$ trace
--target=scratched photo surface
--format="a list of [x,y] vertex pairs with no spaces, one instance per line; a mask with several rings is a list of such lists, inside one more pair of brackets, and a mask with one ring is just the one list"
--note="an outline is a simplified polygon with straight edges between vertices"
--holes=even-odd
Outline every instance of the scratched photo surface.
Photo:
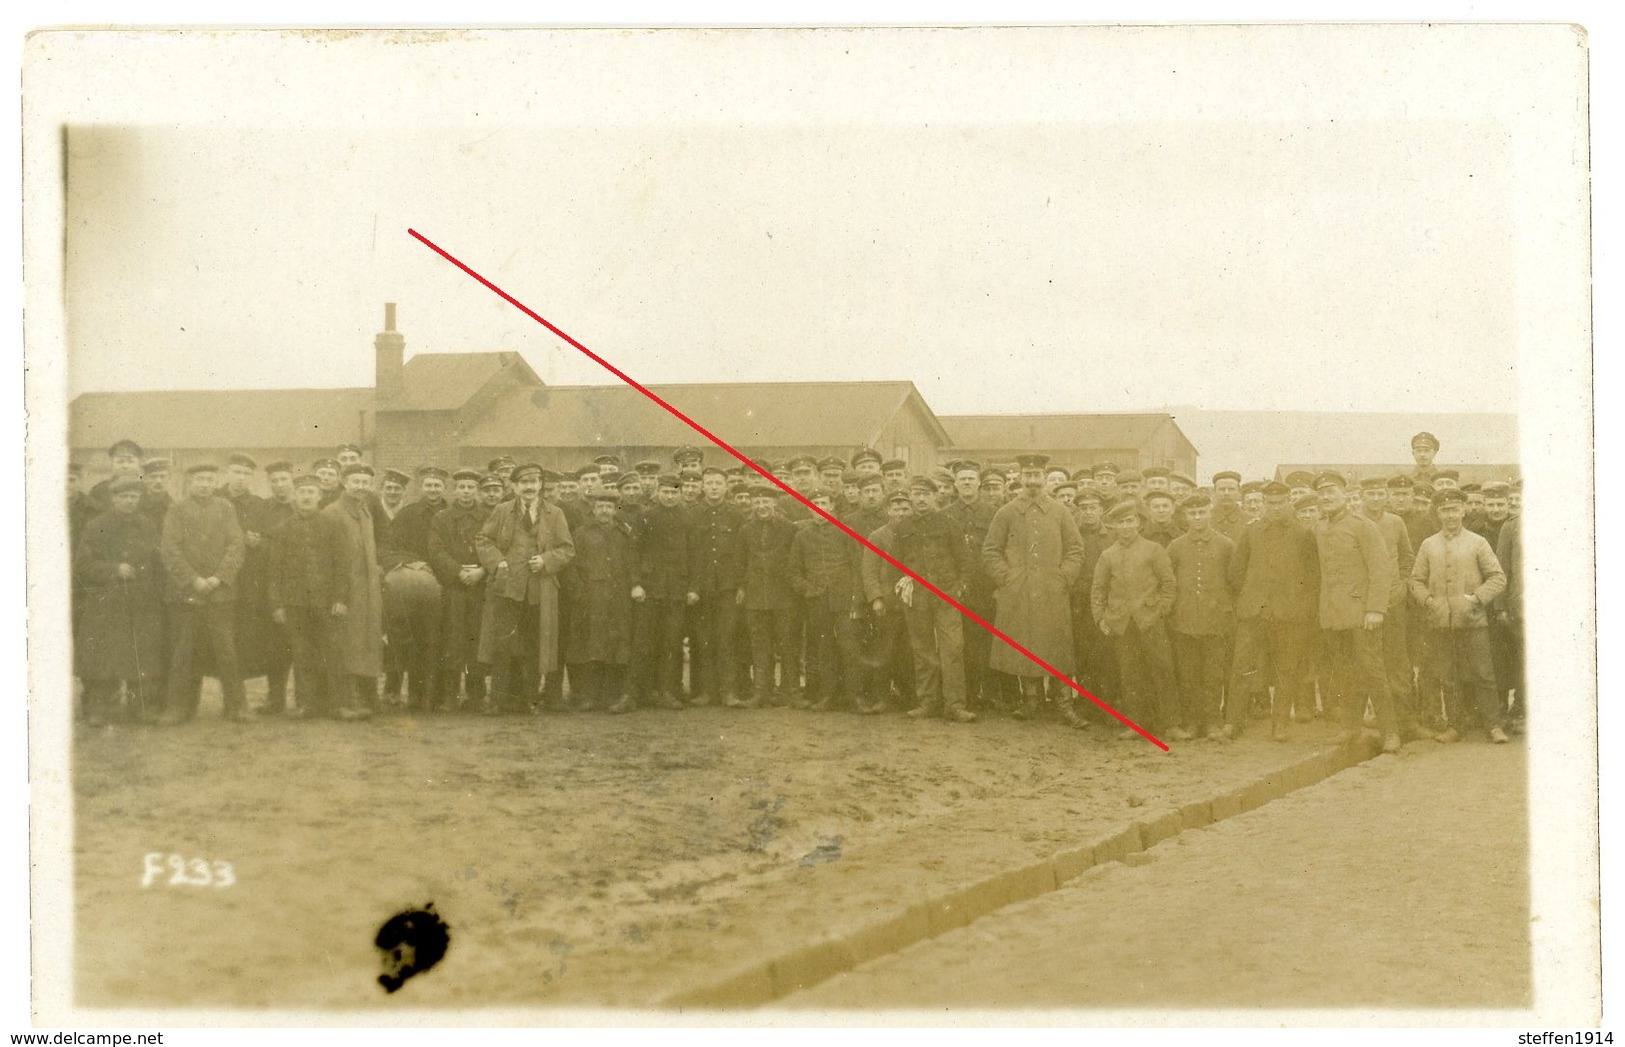
[[[36,832],[35,890],[62,929],[35,953],[62,1013],[333,1015],[387,1024],[405,1007],[537,1020],[589,1007],[665,1017],[766,1008],[796,1024],[915,1008],[949,1014],[1078,1011],[1082,1022],[1270,1010],[1270,1022],[1481,1021],[1483,1013],[1586,1016],[1600,997],[1589,974],[1556,987],[1544,973],[1561,960],[1591,971],[1595,865],[1531,863],[1532,834],[1587,857],[1595,771],[1588,629],[1543,643],[1537,614],[1563,605],[1528,577],[1586,579],[1593,546],[1560,492],[1588,491],[1583,122],[1536,121],[1492,86],[1510,79],[1567,119],[1584,110],[1584,40],[1558,27],[1443,32],[1372,27],[592,33],[102,35],[31,40],[29,248],[58,274],[29,328],[31,468],[32,739],[60,804]],[[1579,786],[1574,818],[1531,827],[1530,798]],[[228,75],[241,65],[289,72],[284,104]],[[72,102],[48,56],[87,70],[107,97]],[[1545,568],[1561,542],[1581,561]]]

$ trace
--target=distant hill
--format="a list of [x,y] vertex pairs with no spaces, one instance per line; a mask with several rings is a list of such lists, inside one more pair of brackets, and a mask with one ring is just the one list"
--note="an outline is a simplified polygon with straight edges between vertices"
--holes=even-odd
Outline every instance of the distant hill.
[[1517,415],[1513,414],[1464,414],[1216,411],[1176,406],[1165,408],[1198,450],[1198,480],[1205,483],[1213,472],[1232,467],[1248,477],[1271,477],[1282,463],[1410,463],[1409,440],[1415,433],[1426,430],[1438,437],[1442,446],[1437,460],[1440,465],[1520,462]]

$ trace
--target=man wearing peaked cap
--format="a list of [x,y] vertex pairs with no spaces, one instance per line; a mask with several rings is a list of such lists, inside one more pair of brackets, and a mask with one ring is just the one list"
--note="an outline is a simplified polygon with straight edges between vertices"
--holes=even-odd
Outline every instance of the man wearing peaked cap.
[[1412,475],[1413,480],[1431,482],[1436,478],[1438,471],[1434,464],[1435,458],[1440,448],[1440,443],[1434,435],[1428,432],[1420,432],[1411,438],[1410,447],[1416,465]]
[[572,534],[576,553],[564,577],[563,598],[568,605],[569,637],[563,656],[568,665],[574,707],[581,711],[599,709],[618,714],[632,710],[631,694],[625,678],[632,654],[634,605],[647,597],[639,583],[636,544],[627,526],[616,518],[623,493],[612,479],[589,497],[592,515],[588,522]]
[[141,475],[145,486],[139,511],[153,522],[154,526],[161,531],[164,518],[174,501],[169,489],[170,471],[170,462],[167,458],[155,457],[143,461]]
[[883,456],[877,451],[871,448],[861,448],[851,456],[850,463],[853,469],[863,475],[880,474],[883,461]]
[[[982,546],[996,510],[1002,504],[1003,476],[995,470],[983,470],[978,462],[968,459],[955,459],[946,466],[952,477],[952,498],[943,513],[956,529],[972,555],[962,602],[974,615],[991,622],[994,613],[993,582],[980,555]],[[995,699],[996,682],[988,669],[992,637],[986,630],[971,622],[962,627],[966,707],[975,712],[985,708]],[[990,488],[997,486],[997,496]]]
[[1401,744],[1399,725],[1383,662],[1382,629],[1389,601],[1393,568],[1381,532],[1373,522],[1349,510],[1346,479],[1330,469],[1315,477],[1323,522],[1315,531],[1321,571],[1320,618],[1331,701],[1326,705],[1342,714],[1344,729],[1337,744],[1359,737],[1367,701],[1374,708],[1386,751],[1397,751]]
[[186,497],[172,507],[166,518],[160,542],[160,553],[167,577],[166,595],[171,652],[166,710],[162,722],[171,725],[190,720],[197,711],[203,669],[197,658],[198,642],[206,640],[213,656],[213,667],[222,687],[226,720],[241,720],[248,717],[237,653],[234,609],[237,577],[243,562],[245,545],[234,507],[215,495],[218,471],[212,463],[196,463],[187,469]]
[[653,502],[643,515],[639,535],[639,583],[644,589],[644,600],[634,605],[632,669],[632,699],[640,705],[671,709],[681,708],[684,630],[689,564],[689,516],[681,501],[681,480],[674,472],[659,475]]
[[111,480],[128,476],[139,477],[141,473],[141,462],[144,455],[140,445],[129,439],[121,439],[112,445],[107,451],[112,475],[109,479],[101,481],[92,488],[89,497],[99,513],[111,511],[112,505],[109,489]]
[[1433,475],[1433,484],[1436,489],[1448,487],[1454,488],[1459,486],[1459,470],[1453,468],[1437,469]]
[[145,487],[140,477],[126,475],[113,477],[107,488],[113,510],[88,521],[71,551],[75,601],[74,666],[83,683],[83,710],[87,727],[105,726],[116,711],[120,681],[128,687],[129,706],[126,718],[150,724],[156,717],[165,658],[163,643],[163,568],[158,527],[139,510]]
[[906,491],[908,475],[908,467],[906,462],[900,459],[892,459],[881,463],[881,473],[890,492]]
[[[1083,561],[1083,547],[1077,524],[1065,506],[1043,494],[1044,468],[1049,458],[1038,453],[1018,456],[1022,493],[995,512],[981,551],[985,567],[999,591],[995,626],[1063,674],[1072,673],[1074,664],[1069,586],[1077,577]],[[1017,677],[1022,699],[1020,714],[1024,719],[1038,715],[1044,669],[1006,643],[994,646],[990,659],[990,668]],[[1057,709],[1069,724],[1081,723],[1064,693]]]
[[[485,479],[478,471],[464,468],[452,473],[450,503],[432,518],[430,526],[429,563],[441,587],[440,662],[436,675],[435,706],[447,710],[482,711],[486,700],[486,671],[479,659],[479,639],[486,599],[487,572],[480,562],[474,539],[491,512],[480,500],[480,489]],[[497,493],[506,490],[501,479],[493,476]]]
[[[1179,700],[1178,730],[1169,732],[1176,741],[1202,734],[1211,739],[1234,736],[1235,728],[1226,733],[1220,722],[1221,699],[1232,668],[1232,640],[1235,634],[1233,575],[1235,545],[1211,527],[1211,497],[1197,493],[1184,502],[1190,529],[1170,542],[1167,549],[1176,584],[1176,594],[1169,620]],[[1239,703],[1244,698],[1239,692],[1234,696]]]
[[[320,508],[321,480],[312,474],[293,477],[290,473],[288,484],[293,492],[290,514],[273,528],[268,537],[269,581],[268,598],[274,623],[285,636],[299,705],[293,714],[303,717],[361,717],[353,703],[353,686],[345,673],[341,650],[341,632],[350,597],[349,556],[343,524]],[[274,463],[266,468],[269,472],[284,463]]]
[[[906,576],[895,583],[907,629],[914,668],[915,705],[907,714],[916,719],[938,715],[952,722],[972,722],[976,716],[965,708],[964,642],[961,614],[938,596]],[[889,551],[924,580],[956,600],[962,597],[976,570],[975,558],[956,519],[937,509],[943,488],[937,476],[921,476],[911,480],[912,515],[894,522]]]
[[740,622],[739,592],[743,568],[739,531],[745,515],[728,497],[728,475],[718,466],[709,466],[702,472],[700,498],[688,508],[690,522],[686,603],[689,609],[686,627],[691,641],[690,679],[693,705],[725,704],[738,696],[737,642]]
[[[866,547],[858,556],[862,590],[861,599],[865,612],[864,664],[868,671],[867,696],[858,709],[863,714],[879,714],[887,711],[893,686],[905,701],[904,709],[915,708],[915,676],[912,648],[907,631],[906,608],[899,587],[903,574]],[[897,554],[897,530],[913,514],[909,492],[898,490],[890,493],[885,500],[886,522],[867,536],[871,544],[895,558]]]
[[1318,526],[1321,520],[1321,512],[1319,496],[1313,493],[1309,493],[1294,499],[1292,503],[1295,516],[1300,524],[1312,530]]
[[704,458],[703,452],[694,446],[686,445],[677,449],[672,456],[673,464],[679,474],[686,467],[700,468],[703,464]]
[[291,653],[284,631],[273,622],[269,602],[269,572],[267,538],[275,524],[286,518],[286,507],[272,508],[249,488],[259,467],[253,458],[244,453],[228,455],[224,485],[218,493],[232,505],[245,541],[244,557],[236,579],[233,613],[238,667],[245,680],[265,675],[268,681],[267,700],[261,711],[278,715],[286,710],[286,687],[291,668]]
[[1145,493],[1156,491],[1169,491],[1171,487],[1170,481],[1171,473],[1169,469],[1158,466],[1153,466],[1142,469],[1143,489]]
[[1234,542],[1238,541],[1247,524],[1247,516],[1241,504],[1241,474],[1233,470],[1223,470],[1212,474],[1212,495],[1214,503],[1211,516],[1214,528]]
[[360,447],[352,443],[345,443],[335,449],[334,458],[339,464],[341,469],[346,466],[360,462],[364,456]]
[[[1230,576],[1235,595],[1237,626],[1232,676],[1238,683],[1226,705],[1225,733],[1232,735],[1243,729],[1254,706],[1269,707],[1275,741],[1287,741],[1295,707],[1298,720],[1308,721],[1316,714],[1312,662],[1319,636],[1318,622],[1320,587],[1318,551],[1312,530],[1297,520],[1287,485],[1273,482],[1264,488],[1264,519],[1246,528],[1234,546]],[[1300,497],[1307,511],[1318,512],[1317,496],[1309,492]],[[1272,685],[1275,697],[1268,701]]]
[[[1140,507],[1135,499],[1124,497],[1107,512],[1106,523],[1115,540],[1101,552],[1091,584],[1091,615],[1099,631],[1109,639],[1119,673],[1126,714],[1145,729],[1157,734],[1172,726],[1169,703],[1176,692],[1173,660],[1165,623],[1176,596],[1175,580],[1166,549],[1140,536]],[[1121,738],[1135,737],[1127,729]]]
[[614,454],[603,454],[594,457],[593,462],[598,468],[600,477],[605,479],[617,476],[621,471],[621,460],[619,456]]
[[1382,535],[1392,578],[1389,601],[1382,627],[1382,653],[1402,739],[1432,738],[1432,734],[1426,725],[1427,715],[1416,702],[1412,687],[1414,675],[1410,652],[1409,596],[1407,583],[1414,561],[1414,546],[1404,520],[1390,509],[1388,477],[1369,476],[1360,479],[1362,498],[1359,513],[1376,525]]
[[[540,675],[558,678],[560,646],[568,642],[560,612],[559,576],[574,558],[575,549],[570,527],[562,510],[540,498],[543,469],[539,464],[529,463],[517,467],[511,477],[517,496],[495,507],[475,538],[475,547],[487,579],[487,607],[484,612],[478,660],[492,667],[492,712],[525,712],[536,693]],[[549,680],[550,701],[554,684]]]
[[1434,503],[1441,530],[1423,541],[1409,579],[1411,598],[1422,607],[1427,622],[1433,674],[1442,681],[1448,728],[1436,737],[1440,742],[1456,742],[1463,728],[1487,730],[1493,743],[1508,743],[1504,694],[1497,687],[1488,633],[1492,609],[1507,585],[1504,570],[1485,538],[1463,527],[1467,498],[1462,491],[1449,488],[1435,492]]
[[1294,470],[1287,475],[1285,483],[1289,490],[1290,495],[1294,500],[1306,494],[1313,494],[1313,474],[1304,470]]

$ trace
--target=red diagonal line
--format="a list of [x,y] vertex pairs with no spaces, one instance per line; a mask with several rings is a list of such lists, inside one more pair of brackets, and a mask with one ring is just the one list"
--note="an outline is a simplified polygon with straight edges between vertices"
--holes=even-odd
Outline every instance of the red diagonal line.
[[408,229],[409,234],[482,285],[591,359],[733,457],[855,540],[1057,679],[1163,750],[1168,751],[1167,745],[1010,637],[835,517],[821,508],[666,401],[414,229]]

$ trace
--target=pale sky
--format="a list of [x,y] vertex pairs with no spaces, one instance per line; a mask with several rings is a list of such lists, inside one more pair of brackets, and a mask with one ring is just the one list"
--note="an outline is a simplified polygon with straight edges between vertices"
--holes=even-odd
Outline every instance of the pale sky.
[[[1516,177],[1504,130],[1488,117],[1347,113],[1332,103],[1309,117],[1260,103],[1257,119],[1207,113],[1197,92],[1181,118],[1089,120],[1009,106],[1009,120],[867,120],[534,127],[472,114],[463,122],[336,130],[325,127],[77,127],[69,134],[67,304],[71,395],[85,390],[369,385],[383,301],[397,301],[408,352],[517,349],[549,383],[614,381],[604,371],[408,237],[413,226],[640,381],[912,379],[939,413],[1113,411],[1192,403],[1209,409],[1515,411],[1518,405]],[[1288,92],[1302,62],[1285,62],[1277,81]]]

